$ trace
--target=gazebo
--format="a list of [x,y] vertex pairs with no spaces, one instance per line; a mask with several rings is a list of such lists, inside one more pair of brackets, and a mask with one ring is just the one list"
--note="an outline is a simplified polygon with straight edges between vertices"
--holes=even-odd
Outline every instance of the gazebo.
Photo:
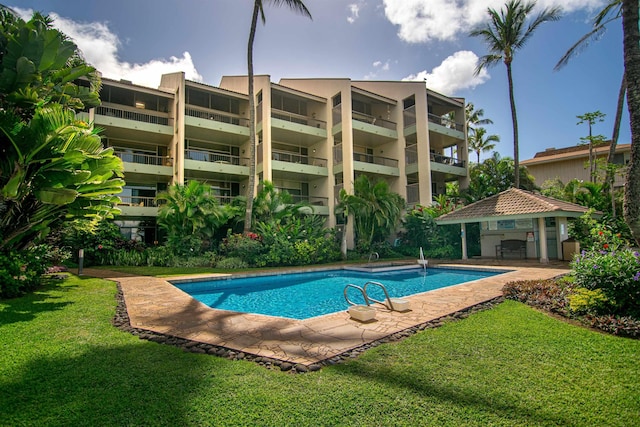
[[523,248],[521,252],[514,251],[506,256],[520,256],[524,253],[524,258],[539,258],[541,263],[548,263],[550,259],[563,259],[563,247],[562,242],[568,239],[568,219],[580,217],[589,210],[586,207],[523,190],[512,188],[498,194],[468,205],[434,219],[437,225],[460,224],[462,241],[462,259],[468,259],[465,228],[467,223],[480,223],[481,257],[504,257],[505,253],[497,249],[507,241],[511,243],[520,242]]

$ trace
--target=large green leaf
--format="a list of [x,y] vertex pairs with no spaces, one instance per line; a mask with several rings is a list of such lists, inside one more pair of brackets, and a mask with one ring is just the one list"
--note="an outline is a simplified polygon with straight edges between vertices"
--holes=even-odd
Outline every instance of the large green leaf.
[[2,188],[2,197],[5,199],[13,199],[17,197],[21,184],[23,183],[26,172],[23,168],[18,165],[17,164],[11,177],[8,181]]
[[43,203],[50,204],[59,205],[59,206],[68,204],[74,201],[78,195],[78,192],[72,189],[64,188],[43,188],[35,192],[37,199]]

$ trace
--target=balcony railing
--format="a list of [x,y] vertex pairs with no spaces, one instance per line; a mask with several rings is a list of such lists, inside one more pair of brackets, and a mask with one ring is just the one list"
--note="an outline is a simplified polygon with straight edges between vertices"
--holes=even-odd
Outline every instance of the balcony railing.
[[166,156],[162,156],[140,153],[131,152],[115,149],[114,154],[118,157],[124,162],[158,166],[172,166],[172,159]]
[[354,151],[353,157],[354,161],[364,162],[367,163],[385,166],[397,168],[398,166],[398,160],[364,153],[355,153]]
[[124,196],[120,195],[119,197],[121,201],[118,206],[145,207],[156,207],[159,205],[155,198],[156,197],[142,196]]
[[415,105],[405,109],[403,112],[403,120],[404,128],[411,126],[416,124],[416,118]]
[[145,113],[135,109],[130,110],[104,105],[96,107],[96,114],[111,117],[159,125],[169,125],[169,118],[168,113],[156,113],[147,111]]
[[309,126],[322,129],[326,129],[326,122],[321,120],[316,119],[311,117],[296,114],[281,110],[272,109],[271,113],[271,117],[285,121]]
[[435,153],[431,153],[431,161],[433,162],[450,165],[460,167],[465,167],[465,163],[464,160],[460,160],[454,157],[450,157]]
[[434,114],[428,113],[428,121],[448,128],[458,130],[456,131],[464,132],[464,124],[455,122],[455,121],[443,116],[439,116]]
[[355,111],[352,111],[352,117],[354,120],[385,128],[392,130],[396,130],[396,123],[388,120],[373,116],[372,116]]
[[405,148],[405,162],[408,166],[410,164],[414,164],[418,163],[418,159],[417,144],[412,145]]
[[319,158],[281,150],[272,150],[272,160],[300,164],[310,165],[323,167],[327,167],[327,159]]
[[185,159],[215,163],[223,164],[240,165],[244,162],[242,162],[240,156],[232,155],[228,153],[222,152],[200,150],[186,149],[185,152]]
[[332,149],[333,153],[333,163],[337,165],[337,164],[341,164],[343,162],[342,149],[342,144],[336,144],[338,145],[334,145]]
[[328,206],[328,197],[321,197],[305,195],[291,195],[294,203],[307,203],[313,206]]
[[210,120],[225,123],[241,126],[248,127],[249,125],[249,120],[238,116],[233,114],[191,106],[186,106],[185,110],[185,114],[189,116],[207,120]]
[[410,184],[406,186],[406,199],[408,204],[412,204],[419,203],[420,198],[419,195],[419,184],[417,183],[413,183],[415,184]]

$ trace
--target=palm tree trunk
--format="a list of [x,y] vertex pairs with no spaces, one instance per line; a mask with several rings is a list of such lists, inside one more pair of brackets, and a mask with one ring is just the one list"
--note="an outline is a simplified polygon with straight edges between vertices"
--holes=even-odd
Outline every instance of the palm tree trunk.
[[246,210],[244,228],[245,234],[251,231],[255,181],[256,165],[256,114],[254,90],[253,52],[253,48],[260,6],[259,2],[255,0],[248,45],[248,54],[247,58],[248,68],[248,85],[249,107],[249,125],[250,141],[249,152],[250,156],[249,167],[249,177],[246,194]]
[[639,7],[638,0],[623,0],[622,7],[625,78],[627,86],[627,101],[630,118],[631,130],[631,156],[626,176],[624,203],[624,217],[637,244],[640,245],[640,42],[640,31],[638,26],[639,14]]
[[520,188],[519,163],[519,153],[518,130],[517,117],[515,103],[513,83],[511,64],[510,62],[505,62],[507,69],[509,95],[512,117],[513,129],[514,151],[514,174],[515,180],[514,184],[515,188]]
[[617,215],[616,212],[616,207],[614,195],[614,185],[615,177],[613,165],[617,143],[619,136],[625,93],[626,95],[626,80],[623,72],[623,75],[619,92],[617,103],[616,113],[612,137],[607,160],[608,166],[606,172],[605,184],[608,185],[611,199],[612,217],[615,219]]

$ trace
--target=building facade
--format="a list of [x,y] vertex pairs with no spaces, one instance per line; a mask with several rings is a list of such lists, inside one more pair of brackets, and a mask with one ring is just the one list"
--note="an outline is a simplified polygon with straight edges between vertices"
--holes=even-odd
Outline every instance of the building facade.
[[[266,74],[254,78],[256,101],[256,188],[264,179],[273,182],[276,188],[289,192],[295,200],[308,202],[317,214],[324,216],[328,227],[340,225],[334,211],[341,188],[352,193],[354,180],[363,173],[373,179],[385,179],[393,191],[404,197],[409,206],[430,204],[434,196],[444,193],[447,181],[458,181],[463,188],[467,185],[468,173],[467,133],[463,99],[447,97],[428,90],[423,82],[391,81],[387,82],[355,81],[348,79],[283,79],[274,84]],[[121,195],[121,214],[116,221],[125,235],[151,243],[157,240],[155,195],[172,184],[196,180],[207,183],[222,203],[247,193],[249,173],[249,103],[246,76],[224,76],[218,87],[186,80],[183,73],[162,75],[160,87],[155,89],[135,85],[130,82],[104,79],[101,94],[102,105],[84,113],[101,131],[106,145],[113,148],[124,163],[126,185]],[[353,242],[352,230],[348,229],[349,242]]]
[[[526,166],[530,174],[535,177],[535,184],[540,187],[545,181],[559,179],[564,185],[573,179],[584,181],[591,181],[589,159],[589,149],[586,144],[558,149],[550,148],[535,154],[533,158],[521,161],[519,165]],[[625,179],[625,168],[630,159],[631,144],[617,144],[614,163],[622,166],[615,178],[614,188],[623,188]],[[597,161],[601,166],[607,160],[610,144],[594,147],[594,154]],[[600,182],[602,181],[604,170],[599,168]]]

